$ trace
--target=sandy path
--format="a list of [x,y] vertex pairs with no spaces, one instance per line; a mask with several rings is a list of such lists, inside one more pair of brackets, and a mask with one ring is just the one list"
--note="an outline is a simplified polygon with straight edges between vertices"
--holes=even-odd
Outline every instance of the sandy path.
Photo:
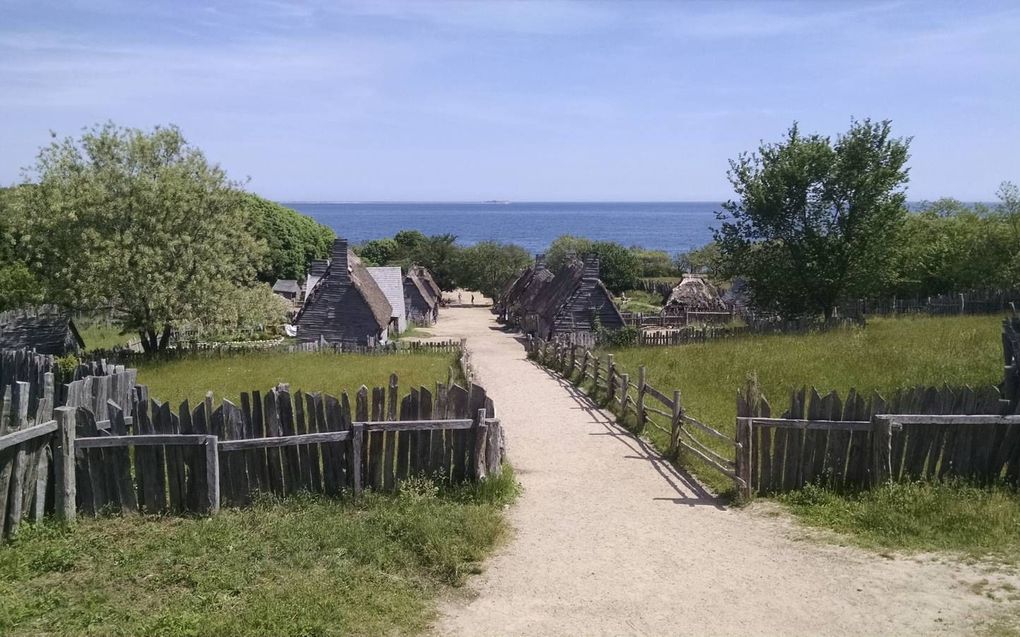
[[967,634],[1003,608],[1003,604],[971,592],[966,586],[985,578],[1007,578],[943,560],[882,557],[865,551],[813,541],[784,515],[767,515],[768,506],[733,511],[718,504],[689,477],[678,472],[560,380],[526,360],[522,346],[512,335],[500,331],[488,309],[451,307],[432,331],[439,336],[466,336],[482,382],[492,397],[508,436],[508,451],[524,492],[509,514],[515,535],[468,585],[467,591],[444,604],[436,635],[722,635]]

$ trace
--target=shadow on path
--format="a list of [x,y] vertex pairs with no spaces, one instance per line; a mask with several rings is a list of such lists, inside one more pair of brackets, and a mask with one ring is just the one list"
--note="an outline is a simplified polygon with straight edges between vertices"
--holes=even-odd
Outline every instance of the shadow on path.
[[615,417],[600,408],[589,395],[582,391],[563,376],[531,361],[533,365],[554,380],[592,421],[603,426],[606,431],[589,434],[600,436],[609,436],[626,446],[634,454],[622,456],[626,459],[642,460],[647,462],[679,496],[675,498],[652,498],[689,506],[711,506],[725,511],[725,501],[709,492],[692,476],[663,457],[661,453],[648,442],[616,422]]

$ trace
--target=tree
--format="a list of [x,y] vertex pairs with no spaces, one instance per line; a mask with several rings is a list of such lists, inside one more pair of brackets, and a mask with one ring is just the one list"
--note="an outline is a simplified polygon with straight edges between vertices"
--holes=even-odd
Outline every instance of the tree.
[[[402,264],[405,268],[413,264],[424,266],[430,271],[439,287],[444,290],[451,290],[458,285],[459,248],[456,244],[456,236],[451,234],[436,235],[425,237],[416,231],[411,231],[425,238],[414,243],[412,248],[403,254]],[[401,238],[408,230],[397,234],[395,240],[402,246]]]
[[892,278],[891,264],[894,244],[905,213],[905,192],[909,139],[892,138],[890,121],[877,122],[853,121],[849,131],[834,140],[816,134],[803,137],[795,123],[782,143],[761,145],[755,154],[743,154],[731,162],[728,176],[738,198],[723,205],[724,211],[717,214],[722,226],[714,231],[724,275],[746,279],[752,301],[759,308],[775,311],[789,318],[818,313],[830,318],[838,301],[847,296],[864,296],[880,288]]
[[254,236],[258,239],[265,242],[268,248],[268,254],[257,274],[259,280],[272,284],[278,279],[303,279],[312,260],[327,258],[335,235],[333,230],[294,210],[250,193],[242,193],[246,214],[250,217]]
[[677,273],[676,266],[668,252],[659,250],[649,250],[636,246],[632,246],[630,250],[639,262],[641,277],[661,277],[672,276]]
[[17,216],[17,208],[14,204],[15,188],[0,188],[0,311],[39,303],[44,299],[40,282],[34,277],[24,261],[24,255],[19,246],[20,240],[19,229],[23,227],[23,223]]
[[677,255],[674,262],[676,269],[679,273],[692,273],[713,275],[718,270],[719,254],[719,249],[718,244],[713,241],[703,246]]
[[458,283],[461,287],[476,290],[494,300],[505,288],[532,261],[529,252],[517,245],[487,241],[462,249],[459,256]]
[[399,246],[394,239],[378,239],[368,241],[360,246],[356,247],[356,251],[365,263],[366,265],[385,266],[397,259]]
[[219,296],[252,282],[266,252],[265,243],[256,240],[249,230],[250,218],[237,185],[229,181],[222,169],[209,163],[199,149],[189,145],[176,127],[158,127],[149,132],[117,127],[111,123],[86,130],[79,139],[55,140],[41,151],[30,173],[39,182],[32,188],[19,189],[18,205],[23,208],[26,227],[24,242],[30,251],[29,268],[47,283],[54,300],[81,309],[112,302],[126,328],[137,331],[147,352],[166,348],[174,323],[208,320]]
[[616,242],[606,241],[592,241],[586,238],[564,235],[553,242],[546,254],[548,267],[555,271],[565,264],[570,253],[582,259],[586,255],[598,256],[600,263],[600,278],[607,288],[615,294],[619,294],[636,286],[642,270],[641,262],[633,251]]

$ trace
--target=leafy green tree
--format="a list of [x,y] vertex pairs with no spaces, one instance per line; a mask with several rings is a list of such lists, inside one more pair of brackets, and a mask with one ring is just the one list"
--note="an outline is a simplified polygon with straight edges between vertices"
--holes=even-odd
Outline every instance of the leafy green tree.
[[518,245],[487,241],[460,250],[457,285],[478,291],[490,298],[496,298],[504,289],[532,261],[529,253]]
[[644,249],[636,246],[630,248],[639,263],[641,277],[661,277],[672,276],[677,274],[676,266],[673,260],[666,251]]
[[417,230],[401,230],[394,236],[394,240],[398,246],[397,251],[398,258],[402,256],[406,257],[426,244],[428,239],[424,234]]
[[676,270],[679,274],[686,273],[695,273],[713,275],[719,270],[719,245],[713,241],[703,246],[677,255],[675,261]]
[[731,161],[728,176],[738,198],[725,204],[718,216],[722,224],[715,232],[724,275],[746,279],[754,305],[792,317],[821,313],[830,318],[838,301],[847,296],[865,296],[885,286],[892,278],[893,249],[904,215],[909,139],[892,138],[890,121],[876,122],[867,119],[853,122],[849,130],[834,141],[818,134],[803,136],[795,123],[781,143],[761,145],[756,153],[743,155]]
[[398,259],[399,251],[399,244],[393,239],[382,239],[370,240],[357,247],[356,251],[365,263],[366,265],[385,266]]
[[209,163],[199,149],[189,145],[177,127],[158,127],[148,132],[118,127],[111,123],[86,130],[79,139],[55,140],[41,151],[29,174],[38,181],[34,188],[19,189],[18,204],[25,213],[24,243],[30,250],[29,268],[47,281],[53,300],[84,309],[111,302],[123,319],[124,327],[138,332],[147,352],[165,348],[176,322],[209,320],[220,296],[252,282],[266,252],[266,245],[253,237],[243,195],[218,166]]
[[[402,253],[402,264],[405,268],[413,264],[421,265],[429,269],[440,288],[444,290],[450,290],[459,285],[459,248],[456,244],[456,236],[451,234],[444,234],[425,237],[423,241],[416,242],[413,248]],[[396,240],[401,245],[400,237],[402,233],[398,233]]]
[[278,279],[303,279],[312,260],[327,258],[335,235],[333,230],[294,210],[250,193],[244,193],[242,197],[247,214],[250,218],[254,236],[268,245],[268,254],[257,274],[259,280],[272,284]]
[[600,262],[600,278],[611,292],[618,294],[635,287],[642,271],[641,263],[635,253],[616,242],[606,241],[594,241],[581,237],[563,235],[553,242],[546,254],[548,267],[556,271],[566,262],[569,253],[579,257],[590,254],[597,256]]
[[14,198],[16,193],[14,188],[0,188],[0,311],[40,303],[44,298],[40,282],[34,277],[24,261],[24,253],[19,247],[20,231],[24,225],[17,215],[17,208],[14,204]]

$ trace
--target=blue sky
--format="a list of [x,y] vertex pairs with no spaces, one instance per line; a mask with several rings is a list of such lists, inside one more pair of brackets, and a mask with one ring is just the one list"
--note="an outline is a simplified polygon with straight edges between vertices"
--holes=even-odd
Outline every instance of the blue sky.
[[1020,3],[937,2],[573,3],[283,2],[188,2],[0,0],[0,184],[11,184],[48,139],[48,130],[71,136],[89,124],[109,120],[136,128],[171,123],[252,190],[280,200],[713,200],[728,197],[727,160],[765,140],[776,140],[795,119],[805,130],[834,134],[848,127],[851,117],[892,118],[896,134],[913,137],[909,198],[991,200],[1000,180],[1020,180]]

